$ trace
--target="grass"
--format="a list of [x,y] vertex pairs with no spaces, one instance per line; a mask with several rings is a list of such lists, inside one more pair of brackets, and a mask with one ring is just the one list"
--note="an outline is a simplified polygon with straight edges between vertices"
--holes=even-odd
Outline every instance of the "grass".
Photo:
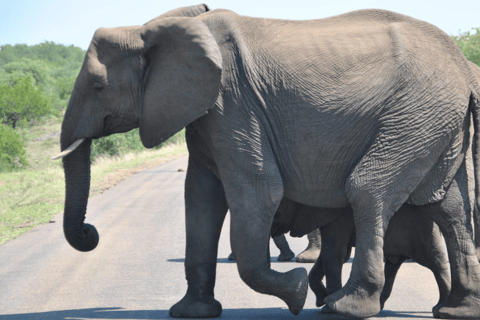
[[[6,173],[0,173],[0,245],[1,245],[40,224],[48,223],[54,215],[60,213],[63,209],[65,190],[62,162],[50,160],[52,156],[59,152],[59,135],[41,140],[48,135],[60,131],[60,124],[52,120],[48,123],[28,129],[23,129],[22,133],[27,139],[27,153],[30,167],[22,171]],[[174,142],[159,149],[145,150],[138,153],[129,153],[111,158],[105,156],[95,160],[91,168],[91,181],[90,196],[94,196],[113,186],[130,175],[173,158],[187,153],[185,141],[177,138]]]

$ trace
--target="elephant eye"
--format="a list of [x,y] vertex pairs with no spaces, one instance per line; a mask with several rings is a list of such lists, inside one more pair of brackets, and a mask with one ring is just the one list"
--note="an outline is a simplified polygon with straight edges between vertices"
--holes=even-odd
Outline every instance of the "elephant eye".
[[99,92],[103,90],[104,89],[104,85],[103,84],[99,82],[95,82],[93,86],[94,90],[97,92]]

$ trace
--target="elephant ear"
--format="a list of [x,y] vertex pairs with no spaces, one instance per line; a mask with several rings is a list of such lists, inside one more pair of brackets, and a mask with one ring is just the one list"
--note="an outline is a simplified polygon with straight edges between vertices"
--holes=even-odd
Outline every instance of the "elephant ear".
[[222,58],[219,47],[206,25],[194,18],[179,17],[160,19],[140,27],[140,36],[145,44],[144,51],[148,66],[144,80],[144,100],[140,112],[140,136],[144,146],[150,148],[158,145],[179,131],[194,120],[207,113],[208,109],[212,108],[218,96],[222,69]]
[[167,12],[153,19],[146,23],[147,24],[151,23],[160,19],[172,17],[195,17],[206,12],[210,11],[209,7],[205,4],[198,4],[200,5],[196,5],[178,8]]

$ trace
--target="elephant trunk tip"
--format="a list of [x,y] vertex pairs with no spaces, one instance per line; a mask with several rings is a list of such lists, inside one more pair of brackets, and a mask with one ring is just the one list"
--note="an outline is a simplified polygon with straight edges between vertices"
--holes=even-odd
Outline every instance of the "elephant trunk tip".
[[66,238],[69,244],[75,249],[82,252],[86,252],[94,250],[97,246],[99,242],[99,235],[96,229],[93,225],[89,224],[83,224],[80,230],[72,232],[66,228],[64,230]]

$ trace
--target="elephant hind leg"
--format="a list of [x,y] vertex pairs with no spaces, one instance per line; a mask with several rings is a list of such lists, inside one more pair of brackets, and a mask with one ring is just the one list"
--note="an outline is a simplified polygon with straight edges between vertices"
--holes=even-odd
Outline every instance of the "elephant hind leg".
[[440,202],[427,206],[425,211],[438,225],[444,236],[446,242],[450,265],[452,281],[450,293],[447,299],[433,310],[434,317],[438,318],[459,319],[480,319],[480,266],[478,261],[471,231],[467,228],[469,215],[465,213],[470,211],[468,201],[464,201],[458,183],[466,179],[461,179],[457,180],[459,173],[457,173],[457,177],[452,183],[444,199]]
[[[422,230],[418,229],[416,233],[420,234],[416,239],[417,241],[410,257],[419,264],[431,270],[434,275],[439,291],[439,299],[436,305],[431,310],[436,310],[448,298],[451,288],[451,284],[450,269],[448,263],[447,253],[444,247],[444,242],[439,228],[428,216],[421,214],[418,218],[430,220],[425,222],[417,218],[418,226],[423,226],[424,231],[421,235]],[[431,226],[430,233],[425,233],[425,232]],[[428,206],[428,210],[433,210],[432,206]],[[442,212],[432,212],[432,214],[438,214]]]
[[389,220],[414,191],[416,187],[422,180],[426,172],[419,171],[419,168],[431,168],[438,160],[433,157],[419,159],[415,154],[418,150],[411,144],[407,149],[404,142],[415,143],[418,139],[413,132],[406,130],[400,131],[406,135],[398,139],[398,129],[390,135],[387,128],[382,128],[376,139],[349,176],[346,181],[345,189],[347,198],[353,210],[353,214],[356,231],[356,251],[349,280],[342,289],[327,297],[325,302],[334,312],[353,317],[368,317],[375,316],[381,310],[380,297],[385,281],[383,261],[384,257],[383,249],[385,233]]
[[311,232],[307,234],[308,241],[308,245],[306,249],[299,254],[296,258],[296,262],[303,263],[315,263],[318,258],[320,254],[321,248],[321,237],[319,229],[316,229]]

